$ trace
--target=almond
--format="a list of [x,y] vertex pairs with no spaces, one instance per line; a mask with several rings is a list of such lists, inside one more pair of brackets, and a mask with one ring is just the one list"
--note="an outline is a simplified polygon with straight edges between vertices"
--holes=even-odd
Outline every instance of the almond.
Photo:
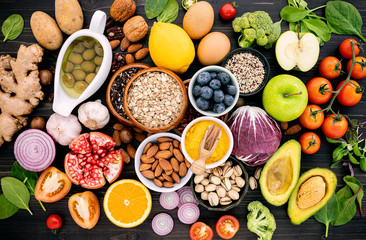
[[173,144],[174,148],[179,148],[179,141],[177,140],[173,140]]
[[140,133],[135,133],[135,139],[139,142],[143,142],[146,138],[146,136],[144,134]]
[[174,171],[171,175],[172,179],[173,177],[174,182],[179,183],[180,183],[180,179],[179,175],[175,172]]
[[159,180],[155,178],[153,181],[154,181],[155,185],[159,186],[157,187],[162,187],[163,185],[163,183]]
[[115,130],[113,133],[113,137],[112,135],[114,142],[115,140],[115,145],[118,146],[122,145],[121,144],[120,134],[119,131]]
[[126,151],[124,149],[120,148],[119,150],[121,153],[122,154],[123,162],[128,163],[130,162],[130,158]]
[[152,165],[151,170],[153,170],[154,171],[159,163],[159,161],[157,160],[155,160]]
[[125,58],[126,60],[125,59],[126,63],[126,64],[130,64],[134,63],[134,58],[132,54],[127,54]]
[[162,150],[166,150],[170,148],[171,144],[170,142],[164,142],[159,144],[159,149]]
[[152,164],[151,166],[151,164],[142,163],[139,168],[139,170],[140,172],[151,169]]
[[281,125],[282,130],[287,130],[288,128],[288,122],[280,122],[280,127]]
[[172,143],[169,148],[169,150],[173,156],[173,152],[174,148]]
[[149,150],[152,145],[152,144],[150,141],[145,147],[143,151],[143,154],[146,154],[148,150]]
[[150,158],[154,156],[158,151],[159,150],[158,146],[154,144],[154,145],[149,148],[146,154],[147,154],[147,157]]
[[155,158],[151,157],[153,158],[147,158],[147,155],[145,154],[140,157],[141,162],[146,163],[153,163],[155,160]]
[[134,159],[136,154],[136,150],[130,143],[127,147],[127,152],[130,157]]
[[169,159],[172,155],[172,154],[169,150],[165,150],[163,151],[159,151],[153,156],[158,159],[160,158],[167,159]]
[[162,167],[158,164],[155,170],[155,174],[154,172],[155,177],[159,177],[162,173],[163,171]]
[[145,132],[141,129],[137,127],[132,127],[133,130],[137,133],[143,133]]
[[167,188],[170,188],[174,186],[175,185],[171,182],[165,181],[164,183],[163,181],[163,186]]
[[172,170],[172,166],[170,162],[164,159],[160,158],[159,160],[159,164],[164,171],[168,171]]
[[112,49],[114,49],[119,46],[120,42],[120,40],[114,40],[109,42],[110,44]]
[[168,175],[171,175],[173,173],[173,169],[171,169],[164,172]]
[[149,51],[149,49],[147,48],[143,48],[139,50],[138,50],[135,55],[136,60],[140,60],[144,58],[148,55]]
[[173,171],[174,169],[174,172],[179,172],[179,163],[177,159],[176,158],[172,158],[171,157],[170,162],[172,166]]
[[179,170],[179,175],[180,177],[184,177],[187,173],[187,168],[185,164],[185,163],[182,162],[180,165]]
[[287,129],[284,134],[287,135],[294,135],[300,132],[301,130],[301,125],[299,124],[295,124],[297,125],[294,125]]
[[184,161],[187,168],[190,168],[191,167],[191,163],[185,158],[184,157]]
[[154,179],[155,177],[154,176],[154,172],[150,170],[145,170],[147,171],[142,171],[141,174],[145,177],[149,179]]
[[173,141],[173,139],[168,137],[161,137],[157,139],[157,141],[158,143],[169,142]]
[[162,173],[162,175],[166,181],[167,180],[169,182],[173,182],[173,179],[168,175],[164,173]]
[[160,176],[157,178],[157,179],[163,182],[164,181],[165,181],[164,177]]
[[133,43],[135,44],[131,44],[127,49],[127,52],[130,53],[134,53],[141,49],[143,46],[142,44],[138,43]]
[[180,150],[178,149],[173,149],[173,152],[175,157],[179,162],[183,162],[184,160],[184,158]]
[[121,130],[126,127],[124,125],[120,123],[117,123],[113,125],[113,129],[120,131]]
[[121,42],[121,46],[120,46],[122,51],[126,51],[130,45],[131,44],[129,40],[125,37],[124,37]]

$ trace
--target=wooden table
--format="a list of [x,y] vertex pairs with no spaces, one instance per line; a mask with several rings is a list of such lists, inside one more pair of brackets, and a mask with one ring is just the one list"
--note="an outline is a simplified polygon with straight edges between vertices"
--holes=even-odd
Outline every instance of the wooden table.
[[[159,193],[151,192],[153,199],[153,205],[151,213],[144,223],[137,227],[130,229],[119,228],[111,223],[102,210],[98,224],[91,230],[82,229],[72,220],[67,207],[67,201],[72,194],[86,190],[74,185],[68,195],[57,203],[45,204],[47,212],[42,211],[41,207],[35,199],[31,198],[30,207],[35,215],[31,216],[26,210],[21,210],[9,219],[0,220],[0,239],[127,239],[128,234],[136,235],[138,239],[189,239],[189,225],[182,224],[177,218],[177,210],[165,211],[158,202]],[[234,239],[256,239],[256,235],[248,230],[246,216],[248,212],[246,208],[250,201],[259,200],[269,207],[276,219],[277,228],[272,239],[321,239],[325,231],[324,225],[317,222],[314,218],[310,218],[300,226],[292,225],[287,215],[287,204],[281,207],[275,207],[268,204],[262,196],[260,189],[248,192],[243,202],[237,207],[226,212],[238,218],[240,223],[240,228]],[[38,10],[44,11],[54,17],[54,1],[44,0],[33,1],[11,0],[2,0],[0,10],[0,24],[11,14],[18,13],[24,17],[25,23],[24,31],[16,41],[0,42],[0,53],[15,56],[20,44],[27,44],[36,43],[30,28],[30,17],[32,13]],[[287,0],[238,0],[237,17],[247,11],[263,10],[268,12],[274,21],[279,21],[279,11],[287,4]],[[358,211],[353,220],[347,224],[339,227],[331,227],[329,231],[329,239],[366,239],[366,219],[361,219]],[[317,133],[321,136],[322,146],[319,152],[311,156],[302,155],[301,172],[316,167],[322,167],[329,168],[331,163],[331,154],[335,145],[328,144],[318,129]],[[151,228],[152,217],[161,212],[166,212],[174,218],[175,225],[173,231],[165,237],[160,237],[153,232]],[[230,21],[226,22],[219,18],[219,10],[224,1],[208,1],[213,5],[215,12],[215,21],[212,31],[224,32],[231,40],[232,50],[238,47],[237,42],[238,35],[233,32]],[[84,25],[87,27],[95,10],[101,10],[109,14],[109,9],[113,1],[80,0],[85,19]],[[13,142],[3,144],[0,150],[0,177],[11,176],[11,167],[15,159],[13,153]],[[365,96],[356,107],[343,108],[336,103],[335,105],[342,113],[359,120],[366,120],[366,107]],[[340,42],[347,37],[333,34],[330,41],[321,47],[319,60],[331,54],[340,58],[337,48]],[[52,104],[48,99],[53,87],[48,87],[44,89],[46,95],[43,101],[30,116],[30,120],[35,116],[42,116],[47,119],[52,113]],[[49,214],[58,213],[63,218],[63,227],[58,235],[54,235],[46,227],[46,220]],[[201,215],[199,220],[204,222],[214,229],[216,222],[224,213],[212,212],[200,207]],[[273,48],[269,50],[259,49],[269,60],[271,67],[271,77],[285,72],[277,65]],[[53,165],[64,171],[63,163],[67,148],[57,145],[57,155]],[[57,52],[46,51],[43,62],[39,69],[47,69],[54,63]],[[306,73],[292,71],[289,73],[297,76],[306,82],[313,77],[318,76],[317,65],[310,71]],[[129,164],[125,164],[123,171],[119,179],[130,178],[137,179],[133,165],[133,160]],[[348,0],[359,10],[366,23],[366,3],[362,0]],[[195,71],[202,67],[196,59],[187,72],[180,77],[184,79],[191,77]],[[105,104],[105,92],[108,79],[103,86],[91,99],[101,99]],[[261,106],[261,94],[244,100],[247,104]],[[343,186],[342,177],[348,173],[348,169],[335,169],[338,179],[338,187]],[[366,174],[356,166],[355,175],[362,183],[366,183]],[[93,191],[98,197],[102,205],[104,195],[108,187],[108,186]],[[137,14],[144,16],[144,0],[137,0]],[[308,0],[309,7],[314,8],[327,2],[324,0]],[[112,127],[116,120],[112,118],[109,124],[102,131],[108,134],[112,134]],[[177,19],[175,23],[181,26],[185,11],[181,8]],[[282,23],[282,31],[289,28],[287,23]],[[150,58],[142,61],[149,64],[153,64]],[[248,173],[253,174],[254,169],[247,167]],[[363,209],[366,213],[366,201],[364,200]],[[282,142],[287,141],[290,137],[283,137]],[[214,239],[219,239],[218,235],[214,232]],[[149,28],[154,23],[148,20]],[[142,42],[147,46],[147,37]],[[319,14],[324,14],[324,10],[318,10]],[[365,79],[359,82],[365,86]],[[298,139],[300,134],[291,137]],[[366,26],[362,30],[366,35]],[[86,128],[82,132],[88,132]]]

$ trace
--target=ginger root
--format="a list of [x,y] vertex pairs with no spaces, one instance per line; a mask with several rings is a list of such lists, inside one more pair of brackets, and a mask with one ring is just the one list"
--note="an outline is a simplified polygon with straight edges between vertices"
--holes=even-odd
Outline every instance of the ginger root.
[[44,94],[41,90],[39,75],[37,64],[42,62],[43,50],[38,44],[34,44],[28,47],[21,45],[18,51],[17,59],[13,58],[9,55],[3,56],[5,55],[0,56],[0,127],[0,146],[6,141],[8,142],[12,140],[13,135],[23,127],[27,125],[27,116],[39,103],[43,98]]

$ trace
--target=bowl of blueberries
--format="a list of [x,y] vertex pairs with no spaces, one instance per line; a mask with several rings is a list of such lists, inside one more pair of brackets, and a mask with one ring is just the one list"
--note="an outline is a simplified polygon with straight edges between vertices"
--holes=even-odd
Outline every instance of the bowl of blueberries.
[[215,117],[221,116],[229,112],[235,105],[239,97],[239,88],[237,80],[233,74],[228,70],[221,66],[212,65],[203,68],[196,72],[191,79],[188,89],[188,94],[190,102],[195,109],[203,115]]

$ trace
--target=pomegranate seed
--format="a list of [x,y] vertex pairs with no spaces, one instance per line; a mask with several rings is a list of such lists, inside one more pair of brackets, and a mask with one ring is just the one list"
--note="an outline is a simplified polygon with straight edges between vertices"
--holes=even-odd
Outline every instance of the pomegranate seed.
[[102,159],[103,158],[107,155],[106,154],[104,151],[101,155]]
[[79,164],[82,166],[86,165],[86,162],[84,161]]
[[85,165],[86,170],[87,169],[91,168],[91,164],[89,163]]
[[97,164],[97,161],[93,159],[91,162],[93,165]]
[[81,184],[85,184],[85,181],[84,180],[80,180],[79,183]]
[[102,167],[103,168],[104,167],[104,163],[100,161],[98,161],[98,166]]
[[99,159],[99,156],[98,155],[94,155],[94,159],[97,160]]

